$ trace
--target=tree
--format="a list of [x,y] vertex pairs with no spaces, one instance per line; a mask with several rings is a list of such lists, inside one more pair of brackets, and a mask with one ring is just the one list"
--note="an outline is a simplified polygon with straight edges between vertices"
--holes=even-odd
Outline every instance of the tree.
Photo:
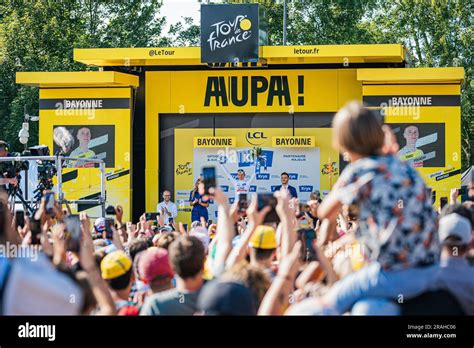
[[[17,71],[79,71],[94,69],[73,61],[73,47],[131,47],[164,46],[170,43],[164,37],[162,32],[165,24],[165,19],[158,16],[162,1],[157,0],[109,1],[85,0],[77,1],[72,0],[56,1],[38,0],[32,1],[4,0],[0,6],[0,58],[2,63],[0,69],[0,138],[10,142],[14,150],[21,150],[22,146],[18,142],[17,135],[22,123],[25,105],[28,113],[33,115],[38,113],[38,89],[26,86],[20,86],[15,83],[15,76]],[[36,144],[38,139],[37,123],[30,123],[30,144]]]
[[435,67],[464,66],[466,79],[461,94],[461,118],[462,166],[463,171],[469,167],[471,152],[470,144],[474,96],[473,95],[473,39],[473,3],[460,0],[439,0],[435,1],[423,0],[400,0],[396,1],[378,1],[376,10],[371,17],[363,21],[362,25],[366,28],[375,43],[400,43],[407,47],[410,57],[411,64],[416,67]]

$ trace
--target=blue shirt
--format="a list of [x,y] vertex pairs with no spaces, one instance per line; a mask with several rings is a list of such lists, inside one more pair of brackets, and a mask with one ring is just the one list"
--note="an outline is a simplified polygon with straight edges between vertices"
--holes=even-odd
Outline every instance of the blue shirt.
[[434,288],[441,288],[449,291],[457,300],[467,315],[474,315],[474,267],[470,266],[466,258],[462,257],[451,257],[445,258],[443,257],[440,262],[440,268],[435,281]]

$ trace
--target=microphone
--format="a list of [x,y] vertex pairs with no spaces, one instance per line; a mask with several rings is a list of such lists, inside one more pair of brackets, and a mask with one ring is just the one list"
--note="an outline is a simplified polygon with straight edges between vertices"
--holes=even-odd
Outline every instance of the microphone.
[[69,131],[64,127],[56,127],[53,132],[53,140],[55,144],[61,148],[61,152],[64,154],[70,151],[72,148],[75,142],[73,137]]

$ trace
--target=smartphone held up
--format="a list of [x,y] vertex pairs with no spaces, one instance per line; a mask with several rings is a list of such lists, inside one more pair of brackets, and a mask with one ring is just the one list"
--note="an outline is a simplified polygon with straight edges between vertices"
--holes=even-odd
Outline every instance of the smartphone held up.
[[66,229],[65,237],[66,239],[67,250],[73,252],[79,252],[80,248],[81,240],[81,227],[80,222],[79,215],[69,215],[64,218],[64,221]]
[[203,170],[203,178],[204,192],[201,193],[204,195],[212,196],[210,195],[212,195],[209,190],[216,187],[217,183],[216,182],[216,168],[214,167],[204,167]]

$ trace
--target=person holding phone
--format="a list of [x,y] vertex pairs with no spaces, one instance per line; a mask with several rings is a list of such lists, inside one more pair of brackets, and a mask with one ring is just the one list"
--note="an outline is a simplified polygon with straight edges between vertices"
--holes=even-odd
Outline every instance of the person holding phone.
[[207,222],[209,218],[207,207],[209,206],[209,201],[204,198],[199,192],[199,186],[201,182],[201,178],[197,178],[194,189],[190,192],[190,196],[189,201],[192,207],[191,216],[192,222],[196,221],[200,221],[202,216]]

